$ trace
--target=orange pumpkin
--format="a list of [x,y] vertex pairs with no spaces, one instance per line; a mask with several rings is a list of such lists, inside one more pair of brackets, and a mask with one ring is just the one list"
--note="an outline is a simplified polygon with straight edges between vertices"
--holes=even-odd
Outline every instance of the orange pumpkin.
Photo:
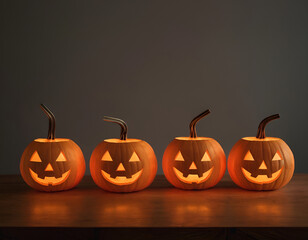
[[245,189],[252,190],[273,190],[281,188],[291,180],[294,170],[294,159],[292,151],[284,141],[280,138],[268,137],[265,136],[265,126],[272,120],[279,118],[279,114],[275,114],[266,118],[260,123],[256,137],[244,137],[237,142],[231,150],[228,159],[228,171],[233,181],[239,186]]
[[55,118],[53,114],[45,105],[41,104],[41,107],[49,119],[49,126],[48,137],[36,139],[30,143],[24,151],[21,158],[20,165],[20,172],[25,182],[31,187],[40,191],[44,191],[49,192],[67,190],[76,186],[80,181],[84,175],[85,171],[85,160],[82,152],[78,145],[70,139],[60,138],[55,138]]
[[107,139],[101,142],[94,150],[91,156],[90,163],[90,167],[91,175],[95,183],[100,187],[105,190],[113,192],[130,192],[142,190],[150,185],[154,179],[157,169],[157,162],[155,154],[151,146],[147,143],[139,139],[127,139],[127,125],[123,120],[111,117],[105,117],[104,120],[109,122],[118,123],[121,127],[121,134],[120,139]]
[[171,184],[178,188],[185,189],[204,189],[212,187],[218,183],[224,175],[226,168],[226,158],[223,150],[219,143],[212,138],[204,137],[197,137],[196,129],[196,125],[198,121],[211,112],[207,110],[193,119],[190,124],[190,137],[176,137],[167,147],[163,156],[163,170],[166,177]]

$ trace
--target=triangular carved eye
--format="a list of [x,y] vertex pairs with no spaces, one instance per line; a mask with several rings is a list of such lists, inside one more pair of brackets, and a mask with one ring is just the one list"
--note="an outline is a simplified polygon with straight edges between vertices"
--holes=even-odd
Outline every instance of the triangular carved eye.
[[130,162],[139,162],[140,160],[136,153],[134,152],[131,157],[129,161]]
[[250,151],[248,151],[245,156],[244,159],[244,160],[249,161],[254,161],[254,159]]
[[211,159],[208,153],[208,151],[206,151],[203,156],[201,160],[201,162],[207,161],[211,161]]
[[109,153],[109,151],[106,151],[103,156],[101,160],[104,161],[113,161]]
[[282,160],[282,158],[279,152],[277,151],[273,158],[272,157],[272,161],[277,161]]
[[31,157],[30,161],[33,162],[42,162],[42,161],[37,151],[35,151]]
[[179,151],[176,156],[175,159],[175,161],[184,161],[184,159],[180,151]]
[[56,160],[56,162],[63,162],[67,161],[63,153],[61,152]]

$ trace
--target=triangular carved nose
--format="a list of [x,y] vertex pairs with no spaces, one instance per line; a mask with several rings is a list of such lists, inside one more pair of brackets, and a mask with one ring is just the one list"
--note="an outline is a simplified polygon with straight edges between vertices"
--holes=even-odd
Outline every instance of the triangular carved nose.
[[190,170],[197,169],[197,168],[194,162],[193,161],[189,168]]
[[266,165],[264,161],[264,159],[259,168],[260,169],[267,169]]
[[125,171],[125,169],[122,163],[120,163],[116,170],[117,171]]
[[45,169],[45,171],[53,171],[53,169],[50,163],[49,163]]

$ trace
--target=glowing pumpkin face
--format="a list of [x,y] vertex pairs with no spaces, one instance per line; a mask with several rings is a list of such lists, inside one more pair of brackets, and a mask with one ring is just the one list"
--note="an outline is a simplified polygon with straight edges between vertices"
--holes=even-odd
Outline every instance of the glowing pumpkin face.
[[205,189],[216,185],[222,177],[226,168],[226,158],[223,150],[218,142],[211,138],[201,137],[196,136],[195,124],[203,117],[209,113],[209,109],[194,119],[191,124],[191,132],[190,137],[177,137],[169,144],[164,153],[163,160],[163,170],[168,181],[176,187],[184,189]]
[[[41,185],[45,186],[49,186],[49,185],[53,186],[61,184],[66,181],[69,176],[71,171],[68,164],[66,164],[67,160],[62,151],[58,155],[55,150],[51,153],[43,151],[39,154],[36,150],[32,155],[30,159],[30,165],[29,170],[30,174],[34,181],[35,181]],[[46,152],[49,155],[53,155],[52,157],[46,156]],[[56,155],[56,157],[53,156]]]
[[[141,175],[143,171],[143,162],[139,158],[135,151],[130,154],[126,153],[123,157],[119,157],[117,152],[113,149],[114,150],[108,150],[104,153],[102,157],[101,168],[101,173],[104,178],[109,182],[116,185],[129,185],[137,181]],[[110,157],[114,155],[114,158]],[[110,154],[111,151],[111,156]]]
[[[22,155],[20,165],[20,170],[23,178],[28,185],[40,191],[60,191],[69,189],[77,185],[84,175],[85,169],[85,161],[81,149],[72,140],[59,138],[53,138],[54,134],[54,116],[47,115],[52,118],[53,118],[50,124],[50,130],[47,139],[37,139],[30,143]],[[47,111],[45,106],[41,107]],[[47,113],[51,114],[53,113],[49,112]]]
[[157,162],[155,154],[150,145],[144,141],[137,139],[127,139],[126,135],[127,133],[127,126],[124,121],[116,118],[106,117],[104,120],[120,124],[121,128],[121,135],[120,139],[107,139],[101,142],[94,150],[91,156],[90,163],[90,169],[92,178],[97,185],[105,190],[116,192],[129,192],[142,190],[151,184],[154,179],[157,169]]
[[294,158],[292,152],[286,143],[281,138],[267,137],[265,135],[265,125],[272,120],[279,118],[278,114],[264,119],[259,126],[257,137],[246,137],[241,139],[235,144],[230,152],[228,160],[228,170],[231,178],[240,187],[250,190],[273,190],[281,188],[291,180],[294,170]]
[[36,189],[43,191],[57,191],[66,190],[73,187],[79,183],[83,176],[85,171],[85,163],[83,155],[78,145],[71,140],[67,139],[61,139],[57,138],[53,140],[43,139],[36,139],[26,148],[21,159],[20,167],[22,175],[27,184]]
[[203,154],[199,152],[201,151],[196,151],[192,156],[191,151],[185,151],[185,149],[182,149],[183,153],[180,150],[175,157],[174,167],[173,168],[174,172],[179,180],[185,183],[190,184],[198,184],[203,182],[207,180],[211,175],[214,167],[208,152],[207,149]]
[[241,169],[244,176],[251,182],[258,184],[265,184],[270,183],[276,181],[281,174],[284,166],[284,162],[279,151],[270,151],[269,154],[266,154],[261,157],[259,151],[256,150],[261,148],[257,147],[257,149],[253,149],[248,151],[245,155]]

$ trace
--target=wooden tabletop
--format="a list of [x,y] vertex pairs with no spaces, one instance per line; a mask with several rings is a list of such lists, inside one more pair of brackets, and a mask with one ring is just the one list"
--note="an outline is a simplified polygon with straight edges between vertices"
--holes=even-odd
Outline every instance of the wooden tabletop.
[[211,189],[200,191],[186,191],[173,188],[165,179],[164,176],[157,176],[153,184],[147,189],[139,192],[124,194],[106,192],[97,187],[89,176],[85,177],[81,183],[73,190],[54,193],[44,193],[33,190],[24,183],[20,176],[0,176],[0,227],[202,227],[206,228],[213,227],[308,227],[308,175],[297,173],[286,187],[276,191],[256,192],[239,189],[226,175],[218,185]]

